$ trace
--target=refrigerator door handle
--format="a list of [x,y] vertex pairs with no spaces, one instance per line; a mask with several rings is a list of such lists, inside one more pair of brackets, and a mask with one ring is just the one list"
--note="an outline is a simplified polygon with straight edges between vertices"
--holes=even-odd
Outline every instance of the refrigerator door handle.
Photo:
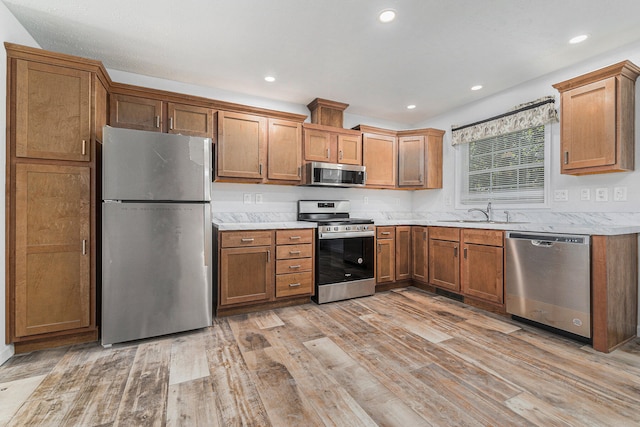
[[208,230],[204,234],[204,265],[208,267],[210,265],[212,250],[212,236],[211,229],[212,225],[211,216],[211,208],[209,203],[204,204],[204,230]]

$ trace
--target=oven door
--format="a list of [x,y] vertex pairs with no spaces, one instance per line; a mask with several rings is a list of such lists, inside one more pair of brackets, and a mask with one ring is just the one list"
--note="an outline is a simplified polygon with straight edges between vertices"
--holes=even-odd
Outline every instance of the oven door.
[[316,282],[318,286],[374,278],[374,236],[366,236],[364,237],[324,238],[318,238],[317,243],[318,249],[316,253]]

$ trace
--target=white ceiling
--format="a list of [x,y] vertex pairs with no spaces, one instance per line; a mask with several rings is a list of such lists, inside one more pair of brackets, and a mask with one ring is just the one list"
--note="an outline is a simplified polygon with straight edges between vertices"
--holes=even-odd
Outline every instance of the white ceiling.
[[[640,40],[640,0],[157,0],[1,0],[43,48],[100,60],[109,68],[305,105],[317,97],[348,103],[348,113],[408,124],[419,123],[439,114],[623,45]],[[397,10],[397,19],[388,25],[377,22],[377,13],[387,7]],[[591,34],[587,41],[578,45],[568,45],[569,38],[582,33]],[[263,81],[265,75],[276,76],[275,84]],[[470,86],[484,84],[484,90],[472,92]],[[418,108],[408,111],[407,104],[416,104]]]

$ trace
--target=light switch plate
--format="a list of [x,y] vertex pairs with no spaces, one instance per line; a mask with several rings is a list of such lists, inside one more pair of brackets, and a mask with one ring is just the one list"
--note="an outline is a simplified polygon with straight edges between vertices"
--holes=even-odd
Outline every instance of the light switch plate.
[[252,202],[252,197],[251,193],[244,193],[243,198],[243,203],[246,204],[251,204]]
[[580,190],[580,199],[583,201],[587,201],[591,200],[591,192],[589,188],[584,188]]
[[554,201],[568,201],[568,190],[566,189],[559,189],[554,191]]
[[616,201],[626,201],[627,199],[627,187],[625,186],[623,187],[615,187],[613,193],[613,200]]
[[364,195],[363,200],[364,205],[368,205],[369,203],[369,199],[366,195],[365,197]]
[[597,188],[595,191],[595,198],[596,202],[607,202],[608,200],[608,188]]
[[263,202],[263,194],[261,193],[256,193],[255,196],[255,203],[258,204],[262,204]]

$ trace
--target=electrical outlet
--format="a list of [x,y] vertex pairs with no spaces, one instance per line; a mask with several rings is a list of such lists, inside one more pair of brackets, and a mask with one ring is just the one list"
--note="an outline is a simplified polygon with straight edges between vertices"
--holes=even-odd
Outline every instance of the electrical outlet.
[[363,201],[364,205],[368,205],[369,203],[369,198],[366,196],[364,196]]
[[444,201],[445,206],[451,206],[452,204],[452,200],[451,196],[445,196]]
[[615,187],[614,189],[613,196],[613,200],[616,201],[626,201],[627,199],[627,188],[626,186],[624,187]]
[[595,191],[595,198],[596,202],[607,202],[608,200],[608,188],[597,188]]
[[243,203],[246,204],[251,204],[252,202],[252,197],[251,193],[244,193],[243,198]]
[[255,203],[258,204],[262,204],[263,202],[263,194],[261,193],[256,193],[255,196]]
[[555,190],[554,193],[554,201],[568,201],[569,199],[568,194],[568,190],[564,189],[560,189],[562,190]]
[[580,200],[584,201],[588,201],[591,200],[591,193],[589,188],[584,188],[580,190]]

